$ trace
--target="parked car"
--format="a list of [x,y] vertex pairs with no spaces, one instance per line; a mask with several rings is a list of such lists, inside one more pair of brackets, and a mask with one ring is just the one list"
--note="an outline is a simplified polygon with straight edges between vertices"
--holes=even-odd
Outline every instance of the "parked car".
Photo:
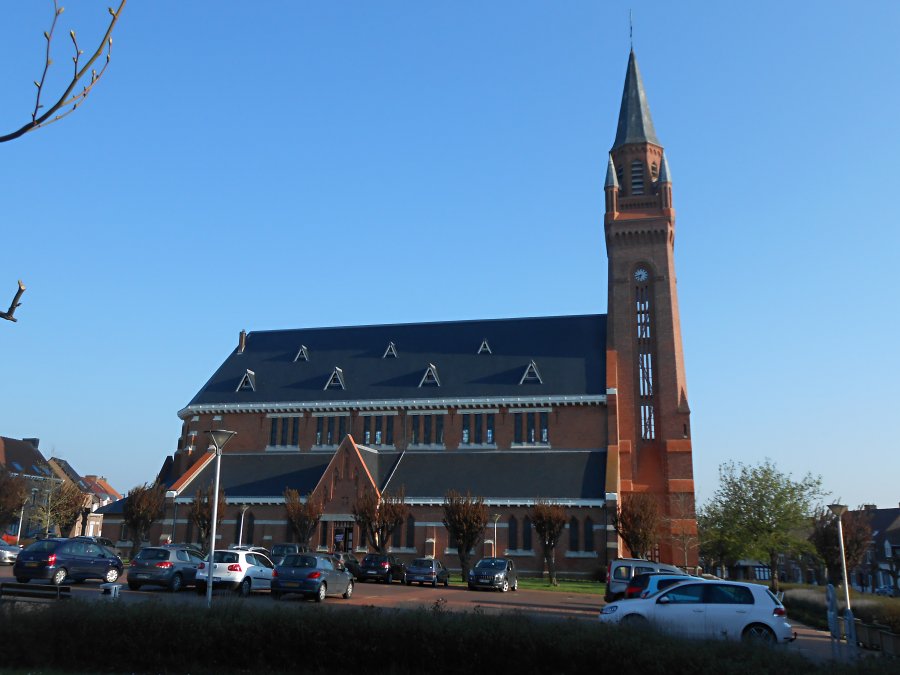
[[8,544],[4,542],[0,542],[0,564],[6,564],[13,565],[15,562],[18,555],[21,550],[19,546]]
[[228,547],[229,550],[240,550],[247,551],[264,554],[271,562],[272,559],[272,554],[269,550],[264,547],[249,545],[237,545],[233,544]]
[[261,553],[241,550],[215,550],[212,557],[212,565],[210,565],[209,556],[199,563],[196,575],[196,590],[199,595],[206,593],[212,566],[212,578],[213,588],[227,588],[247,597],[252,591],[270,590],[274,569],[274,565],[268,557]]
[[642,559],[622,558],[610,561],[607,572],[607,586],[604,598],[607,603],[624,598],[629,583],[634,576],[638,574],[656,572],[666,572],[674,574],[685,574],[682,570],[675,566]]
[[518,586],[516,568],[512,559],[496,558],[483,558],[477,562],[474,568],[469,571],[468,578],[468,590],[475,590],[479,588],[488,588],[497,589],[502,592],[510,590],[516,591]]
[[361,575],[360,564],[359,562],[353,554],[346,552],[332,552],[329,555],[348,571],[350,572],[354,579],[359,579]]
[[56,585],[61,585],[68,579],[79,581],[90,579],[98,579],[110,583],[115,582],[123,572],[123,563],[117,555],[102,545],[82,539],[48,538],[35,542],[20,552],[15,563],[13,573],[18,583],[25,583],[33,579],[49,580]]
[[450,571],[438,560],[427,558],[418,558],[413,561],[407,566],[406,577],[406,584],[418,583],[422,585],[429,583],[435,588],[439,583],[449,587]]
[[338,569],[332,556],[328,555],[305,553],[289,554],[275,569],[272,577],[271,595],[275,600],[289,593],[297,593],[320,602],[328,595],[339,595],[348,600],[353,592],[353,577],[347,569]]
[[277,565],[282,562],[286,555],[296,553],[306,553],[310,550],[308,545],[295,543],[277,543],[272,546],[270,559]]
[[406,570],[405,565],[396,556],[388,554],[367,554],[364,558],[360,566],[360,576],[357,578],[361,581],[375,580],[385,582],[389,584],[394,580],[403,581]]
[[884,585],[879,587],[875,588],[874,593],[880,596],[892,597],[896,595],[896,590],[892,586]]
[[625,598],[648,597],[663,589],[692,578],[683,573],[674,574],[665,572],[654,572],[652,573],[644,573],[635,575],[630,581],[625,592]]
[[128,587],[132,590],[137,590],[144,585],[153,585],[166,587],[173,592],[177,592],[186,586],[195,585],[198,566],[203,562],[203,554],[189,547],[178,545],[166,545],[164,546],[142,548],[132,561],[127,576]]
[[114,543],[109,539],[104,537],[84,535],[81,535],[73,538],[75,539],[94,542],[99,544],[108,548],[114,552],[116,552],[116,548]]
[[623,600],[606,605],[601,611],[599,619],[605,623],[617,623],[634,627],[652,625],[667,632],[694,638],[719,638],[752,641],[770,644],[780,644],[796,640],[796,634],[787,622],[784,606],[765,586],[743,582],[692,580],[677,584],[651,597]]

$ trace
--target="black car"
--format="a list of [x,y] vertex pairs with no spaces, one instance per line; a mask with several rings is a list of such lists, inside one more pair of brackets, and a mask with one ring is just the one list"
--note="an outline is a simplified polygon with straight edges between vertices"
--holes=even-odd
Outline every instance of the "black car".
[[154,585],[166,587],[172,592],[176,592],[189,585],[195,585],[198,565],[203,561],[202,553],[190,547],[177,545],[142,548],[132,561],[128,573],[128,585],[131,590],[137,590],[144,585]]
[[418,583],[422,585],[428,583],[435,587],[439,584],[443,584],[445,587],[449,585],[450,571],[438,560],[427,558],[417,558],[407,567],[405,580],[407,585],[412,585],[412,583]]
[[277,543],[272,546],[270,560],[277,565],[281,563],[287,555],[298,553],[305,553],[310,552],[309,546],[305,544],[291,543]]
[[354,579],[359,579],[361,575],[360,563],[353,554],[346,552],[333,552],[329,554],[335,561],[352,575]]
[[13,573],[18,583],[26,583],[33,579],[49,580],[56,585],[61,585],[68,579],[79,581],[87,579],[98,579],[110,583],[115,582],[123,572],[123,563],[119,557],[102,545],[84,539],[48,538],[33,543],[20,553],[13,568]]
[[490,588],[505,592],[509,590],[517,591],[517,573],[513,559],[495,558],[485,558],[478,561],[474,568],[469,571],[468,578],[468,590],[475,590],[479,588]]
[[378,580],[389,584],[394,580],[403,581],[406,570],[405,565],[393,555],[387,554],[367,554],[364,558],[360,566],[360,572],[359,581]]

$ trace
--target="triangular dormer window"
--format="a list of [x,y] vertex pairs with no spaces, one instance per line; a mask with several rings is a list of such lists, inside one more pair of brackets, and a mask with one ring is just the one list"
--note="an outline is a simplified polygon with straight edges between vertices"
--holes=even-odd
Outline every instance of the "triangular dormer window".
[[308,349],[305,345],[301,345],[294,359],[294,362],[303,361],[309,362],[309,354]]
[[492,354],[492,351],[487,339],[485,338],[482,342],[477,352],[479,355],[484,353],[488,354]]
[[536,364],[534,360],[532,360],[526,369],[519,383],[521,385],[527,383],[535,383],[542,384],[542,379]]
[[346,390],[342,369],[336,366],[333,372],[324,388],[325,390],[332,389],[339,389]]
[[251,391],[255,392],[255,372],[251,370],[247,369],[240,382],[236,390],[237,392],[244,391]]
[[437,372],[436,366],[433,364],[429,364],[418,386],[420,387],[427,386],[440,386],[440,381]]
[[395,343],[391,341],[388,345],[383,355],[383,359],[389,358],[397,358],[398,354],[396,348]]

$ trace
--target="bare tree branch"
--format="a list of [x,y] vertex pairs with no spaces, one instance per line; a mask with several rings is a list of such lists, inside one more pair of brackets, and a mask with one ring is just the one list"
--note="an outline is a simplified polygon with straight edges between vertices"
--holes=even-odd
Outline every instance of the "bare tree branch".
[[7,312],[0,312],[0,318],[8,320],[13,322],[17,322],[17,320],[14,316],[15,311],[21,304],[20,299],[26,288],[22,281],[18,279],[18,289],[13,299]]
[[[121,0],[117,10],[108,7],[111,18],[105,34],[96,50],[84,66],[79,68],[80,58],[83,53],[79,48],[74,30],[69,32],[76,52],[73,57],[74,67],[73,76],[66,89],[53,105],[42,114],[37,115],[42,107],[40,101],[43,93],[46,75],[53,62],[51,56],[51,45],[57,21],[64,9],[58,6],[58,0],[54,0],[54,17],[49,31],[45,31],[46,51],[44,68],[40,81],[35,81],[37,91],[32,120],[13,132],[0,136],[0,143],[14,140],[29,132],[62,119],[80,106],[105,72],[111,58],[112,32],[128,0]],[[106,61],[99,72],[92,69],[93,64],[106,49]],[[72,94],[76,86],[87,74],[90,70],[90,82],[82,87],[82,92]],[[69,110],[57,115],[57,111],[69,105],[73,106]]]

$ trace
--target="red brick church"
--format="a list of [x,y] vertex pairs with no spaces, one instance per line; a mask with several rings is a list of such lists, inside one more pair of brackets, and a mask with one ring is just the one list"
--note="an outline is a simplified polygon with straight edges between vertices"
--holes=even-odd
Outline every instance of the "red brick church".
[[[524,573],[541,571],[541,551],[527,514],[539,497],[565,505],[568,524],[556,556],[559,570],[590,576],[615,556],[627,555],[608,523],[620,497],[630,491],[656,494],[667,519],[659,547],[660,560],[695,564],[696,550],[680,551],[671,532],[695,531],[690,419],[681,338],[674,259],[675,225],[672,182],[664,150],[656,134],[634,52],[630,53],[618,123],[605,175],[605,232],[609,274],[607,314],[242,332],[237,346],[179,415],[184,422],[177,451],[164,465],[161,477],[168,487],[167,511],[152,538],[193,541],[198,537],[187,514],[196,491],[212,484],[215,464],[205,429],[236,430],[221,459],[221,482],[227,505],[218,546],[238,541],[265,546],[291,539],[282,496],[286,487],[324,499],[325,513],[313,543],[321,549],[369,550],[352,516],[353,503],[364,490],[404,492],[411,514],[390,541],[394,552],[405,556],[433,555],[456,567],[456,553],[441,522],[443,497],[450,489],[483,497],[492,514],[478,554],[512,556]],[[103,533],[115,535],[110,512]]]

